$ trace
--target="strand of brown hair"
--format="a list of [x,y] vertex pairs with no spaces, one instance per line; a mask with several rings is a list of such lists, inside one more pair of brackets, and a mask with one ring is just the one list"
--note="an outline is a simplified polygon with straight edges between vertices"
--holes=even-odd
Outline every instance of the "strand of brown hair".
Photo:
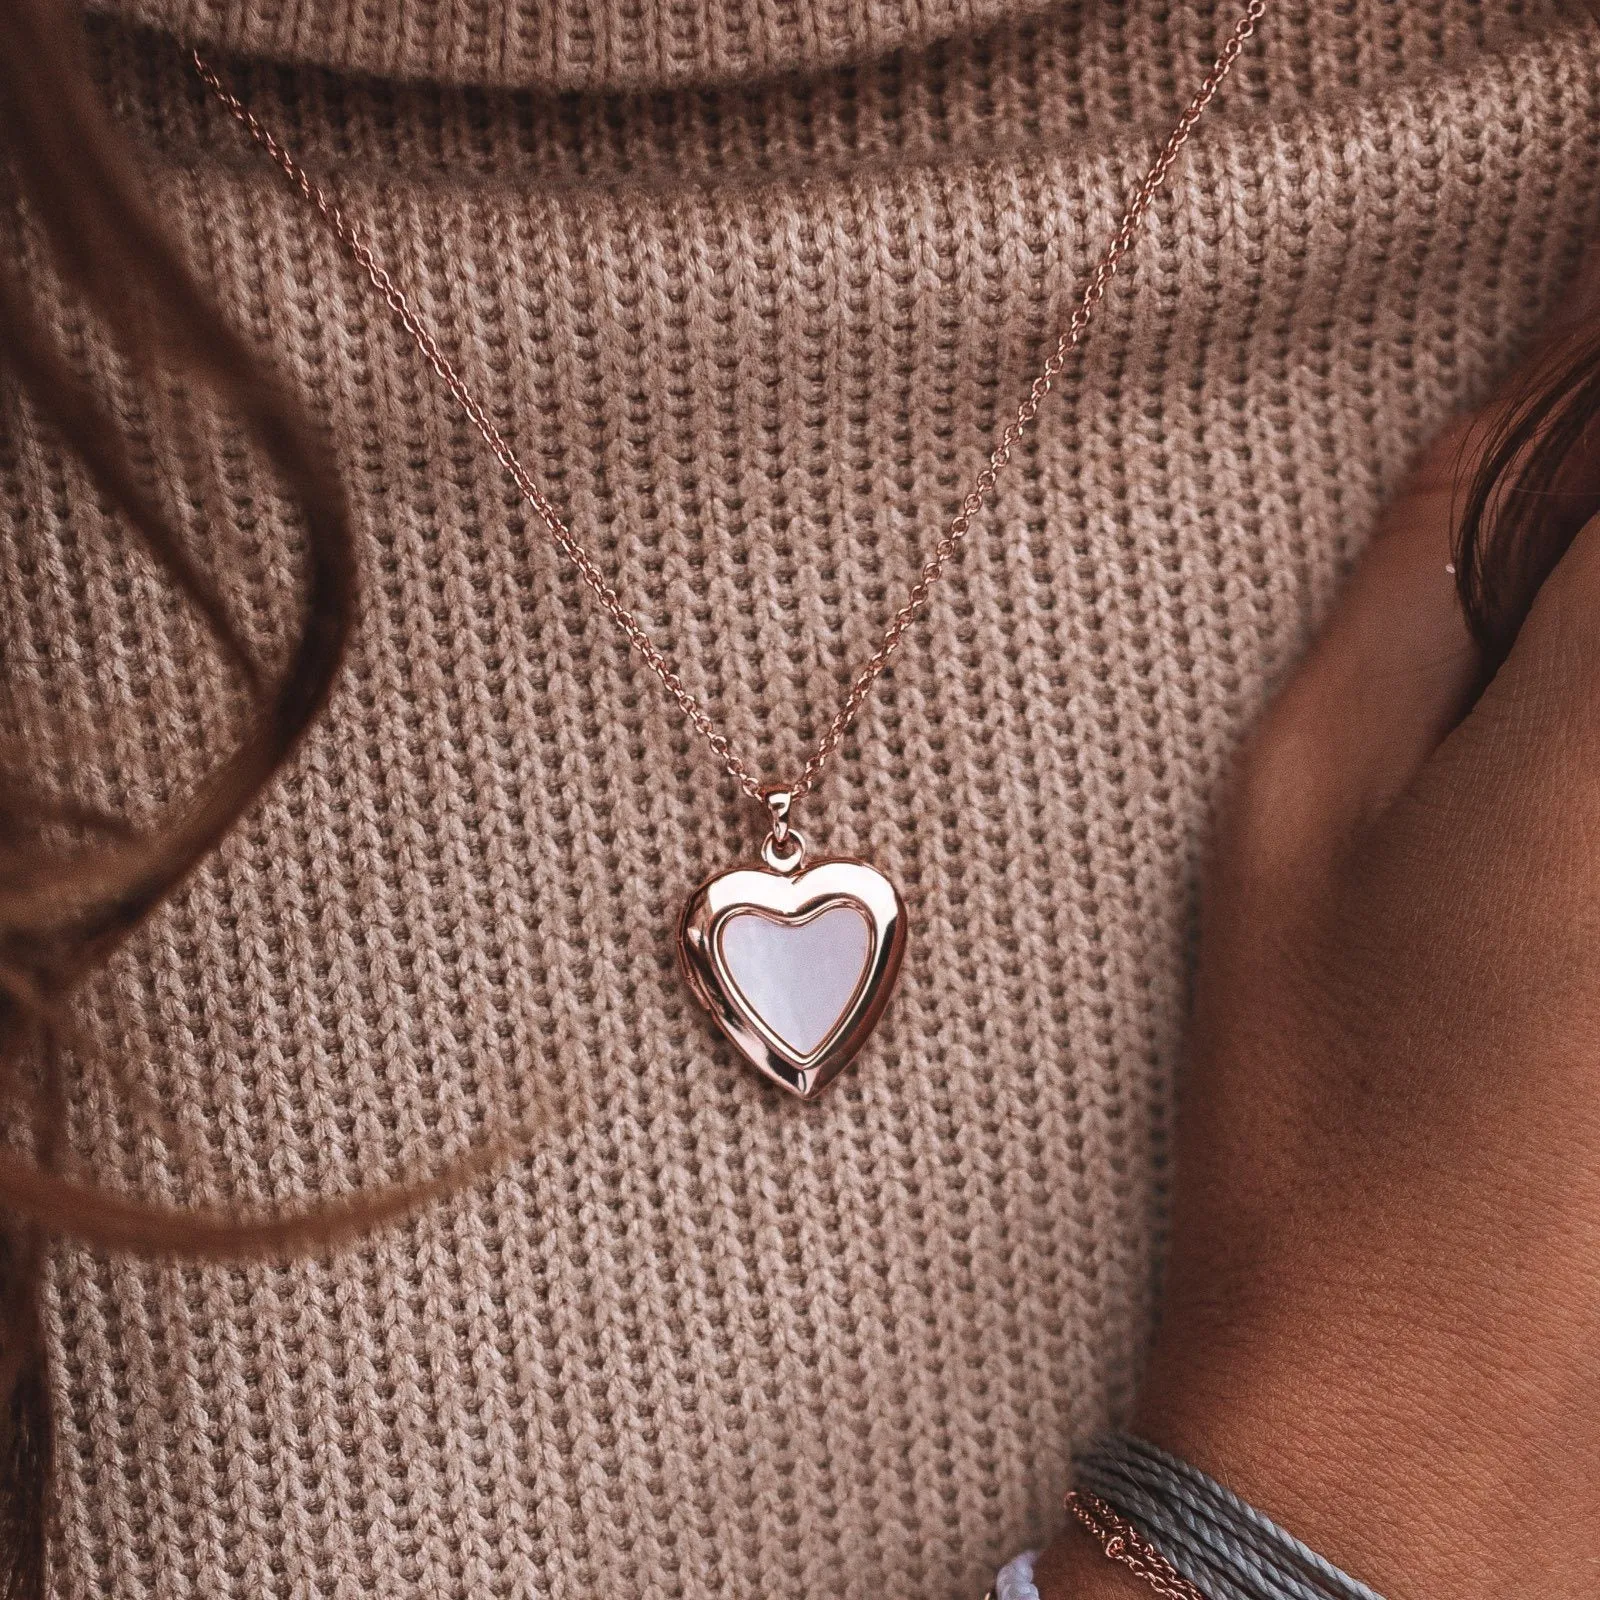
[[432,1199],[500,1161],[515,1142],[510,1133],[487,1141],[423,1181],[394,1184],[288,1213],[250,1219],[180,1210],[133,1200],[71,1170],[64,1144],[66,1094],[60,1048],[75,987],[109,958],[216,846],[289,758],[328,699],[358,611],[356,546],[344,497],[326,445],[275,373],[219,313],[148,202],[129,141],[100,99],[82,21],[62,0],[11,0],[0,64],[0,145],[17,199],[36,224],[65,286],[83,298],[134,373],[178,368],[236,415],[301,512],[304,575],[298,623],[280,668],[269,675],[252,656],[217,587],[187,549],[170,512],[139,484],[112,414],[69,365],[28,287],[0,262],[0,367],[75,454],[126,530],[192,605],[252,696],[245,734],[185,798],[145,832],[66,795],[42,794],[29,779],[26,755],[0,746],[0,1118],[21,1136],[0,1149],[0,1600],[38,1600],[45,1594],[52,1471],[50,1390],[41,1317],[41,1275],[50,1238],[68,1237],[94,1248],[207,1259],[284,1258],[345,1240]]

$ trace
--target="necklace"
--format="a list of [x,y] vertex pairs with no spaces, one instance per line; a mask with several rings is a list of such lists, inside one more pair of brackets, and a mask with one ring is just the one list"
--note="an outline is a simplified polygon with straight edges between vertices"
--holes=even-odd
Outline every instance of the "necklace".
[[738,753],[561,517],[373,251],[360,230],[197,51],[190,60],[201,81],[321,217],[505,469],[547,533],[741,791],[766,812],[767,831],[757,859],[713,875],[691,894],[677,925],[681,965],[693,994],[739,1051],[765,1076],[806,1100],[815,1097],[858,1052],[884,1011],[903,958],[908,923],[904,904],[891,879],[867,862],[844,858],[811,859],[807,842],[792,820],[792,808],[815,790],[841,743],[990,496],[1018,443],[1088,330],[1095,311],[1179,154],[1268,9],[1268,0],[1251,0],[1122,214],[1118,229],[1093,270],[1067,325],[920,572],[798,774],[786,782],[765,784]]

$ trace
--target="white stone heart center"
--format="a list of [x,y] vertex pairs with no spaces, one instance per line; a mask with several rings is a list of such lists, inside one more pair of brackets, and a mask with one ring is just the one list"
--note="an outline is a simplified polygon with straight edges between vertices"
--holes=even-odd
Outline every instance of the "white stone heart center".
[[856,995],[871,955],[872,926],[862,910],[847,902],[837,902],[804,921],[780,920],[757,911],[740,911],[726,918],[719,933],[722,962],[750,1012],[798,1058],[809,1057],[829,1037]]

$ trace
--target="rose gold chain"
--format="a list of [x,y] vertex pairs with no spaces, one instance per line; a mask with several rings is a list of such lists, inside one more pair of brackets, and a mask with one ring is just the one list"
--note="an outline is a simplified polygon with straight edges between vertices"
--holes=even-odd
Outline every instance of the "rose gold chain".
[[1105,1556],[1127,1568],[1165,1600],[1208,1600],[1202,1591],[1180,1574],[1163,1555],[1140,1534],[1133,1524],[1118,1514],[1108,1502],[1088,1491],[1074,1490],[1066,1496],[1066,1507],[1082,1527],[1099,1541]]
[[1067,325],[940,540],[925,561],[905,603],[891,616],[874,653],[855,676],[844,700],[797,777],[790,785],[764,786],[690,690],[545,495],[368,244],[361,231],[196,50],[192,65],[204,84],[320,215],[416,344],[424,358],[483,437],[545,529],[745,795],[770,805],[772,796],[784,795],[784,808],[811,793],[857,716],[993,491],[1016,446],[1082,340],[1117,268],[1134,244],[1140,225],[1193,131],[1268,9],[1268,0],[1251,0],[1126,208],[1113,239],[1095,267]]

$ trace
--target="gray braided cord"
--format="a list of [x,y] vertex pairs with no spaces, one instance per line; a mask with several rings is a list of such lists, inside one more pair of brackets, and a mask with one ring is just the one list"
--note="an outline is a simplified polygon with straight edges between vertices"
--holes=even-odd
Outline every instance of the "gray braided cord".
[[1214,1479],[1146,1442],[1122,1433],[1102,1439],[1075,1460],[1078,1486],[1100,1496],[1137,1526],[1184,1577],[1215,1600],[1383,1600],[1367,1585],[1349,1576]]
[[1202,1581],[1186,1571],[1176,1552],[1182,1550],[1207,1572],[1202,1587],[1217,1600],[1259,1600],[1262,1596],[1291,1597],[1295,1600],[1324,1600],[1328,1591],[1309,1585],[1295,1568],[1284,1569],[1253,1528],[1219,1508],[1194,1484],[1173,1491],[1171,1485],[1160,1483],[1160,1474],[1130,1470],[1124,1460],[1116,1460],[1084,1474],[1082,1482],[1127,1514],[1167,1551],[1170,1546],[1174,1563],[1193,1583]]

